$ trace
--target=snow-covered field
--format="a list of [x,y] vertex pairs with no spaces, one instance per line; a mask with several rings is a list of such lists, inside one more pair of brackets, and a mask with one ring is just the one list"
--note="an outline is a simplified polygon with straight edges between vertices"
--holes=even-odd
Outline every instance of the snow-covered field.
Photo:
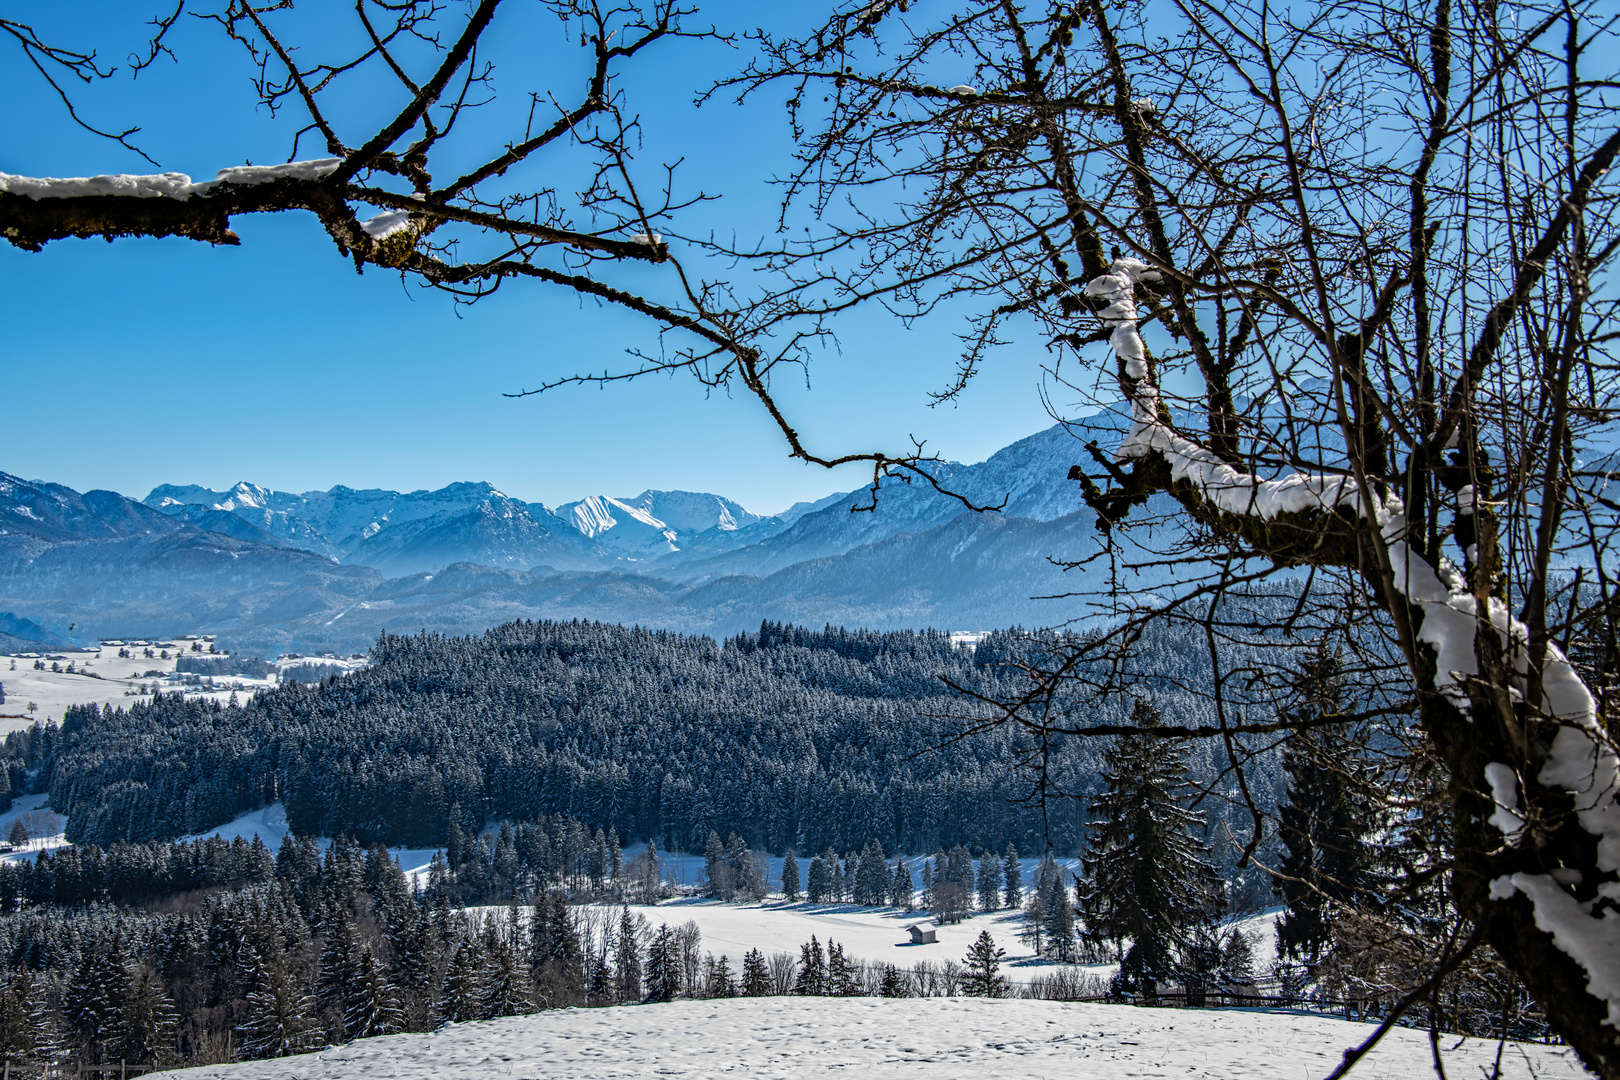
[[[180,655],[191,655],[189,638],[126,644],[131,657],[119,658],[120,645],[104,644],[99,650],[69,651],[47,654],[0,654],[0,681],[5,687],[5,703],[0,705],[0,735],[28,727],[33,721],[62,720],[67,707],[92,704],[127,707],[154,686],[166,693],[182,691],[189,697],[209,698],[225,704],[234,691],[244,698],[259,690],[277,685],[274,680],[229,676],[213,678],[214,690],[181,685],[174,673]],[[364,661],[307,657],[278,659],[278,669],[302,662],[330,665],[334,672],[352,670]],[[65,669],[71,661],[76,671],[51,671],[49,655],[62,657],[54,662]],[[44,659],[46,670],[34,670],[35,659]],[[38,707],[30,712],[30,702]],[[154,655],[146,657],[148,647]]]
[[[1321,1080],[1373,1027],[1315,1016],[1256,1010],[1181,1010],[1023,1000],[766,998],[693,1001],[591,1010],[566,1010],[447,1027],[433,1033],[370,1038],[316,1054],[155,1074],[175,1080],[336,1080],[489,1080],[493,1078],[595,1080],[635,1077],[735,1077],[1024,1078],[1083,1077],[1087,1080],[1134,1080],[1157,1077],[1220,1080]],[[1434,1076],[1426,1033],[1396,1028],[1351,1075],[1366,1080],[1422,1080]],[[1500,1057],[1503,1080],[1564,1080],[1587,1075],[1567,1048],[1509,1043]],[[1447,1076],[1477,1079],[1492,1074],[1497,1043],[1451,1037],[1441,1041]]]

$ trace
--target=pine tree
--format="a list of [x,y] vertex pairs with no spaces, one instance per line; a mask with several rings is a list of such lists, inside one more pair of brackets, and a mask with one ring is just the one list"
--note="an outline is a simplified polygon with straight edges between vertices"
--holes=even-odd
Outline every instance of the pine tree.
[[439,1019],[447,1023],[459,1023],[481,1019],[484,993],[485,959],[474,941],[464,941],[456,947],[445,973],[438,1006]]
[[853,966],[846,957],[842,946],[829,939],[826,946],[827,962],[826,987],[825,991],[826,995],[839,997],[860,996],[862,989],[856,980]]
[[1017,909],[1023,907],[1022,878],[1022,869],[1017,849],[1009,842],[1003,857],[1003,907]]
[[924,858],[921,873],[921,902],[923,909],[930,911],[938,911],[936,883],[932,866],[931,860]]
[[1215,894],[1216,878],[1207,858],[1208,849],[1198,836],[1204,818],[1182,806],[1179,800],[1186,785],[1184,763],[1174,743],[1156,734],[1163,719],[1147,700],[1137,699],[1130,719],[1136,730],[1115,738],[1104,752],[1104,789],[1090,804],[1092,819],[1083,860],[1086,880],[1080,894],[1088,942],[1133,942],[1121,965],[1118,987],[1154,997],[1158,983],[1174,975],[1177,949],[1187,932],[1204,920]]
[[978,862],[976,880],[976,906],[982,911],[993,911],[999,907],[1001,898],[1001,864],[1000,857],[988,851],[982,851]]
[[129,980],[116,1053],[124,1061],[146,1063],[168,1063],[173,1057],[178,1022],[178,1017],[172,1000],[158,975],[151,967],[142,964]]
[[706,882],[709,895],[724,900],[730,900],[732,895],[733,871],[726,859],[726,849],[717,832],[710,830],[704,852]]
[[909,988],[905,979],[894,964],[885,964],[883,970],[879,988],[880,996],[887,998],[901,998],[909,996]]
[[33,1052],[33,1041],[28,1010],[27,993],[32,990],[26,975],[19,975],[0,988],[0,1061],[14,1065],[30,1062]]
[[770,979],[768,967],[761,951],[756,948],[745,953],[741,991],[743,995],[751,997],[766,996],[770,990]]
[[246,997],[246,1021],[239,1027],[241,1056],[246,1059],[275,1058],[317,1049],[325,1043],[315,1017],[316,1005],[314,997],[303,990],[286,970],[283,956],[274,956],[258,966],[257,988]]
[[344,1005],[343,1021],[346,1037],[351,1040],[389,1034],[403,1030],[404,1019],[399,992],[369,948],[362,947],[355,961],[355,980],[347,989]]
[[1334,905],[1353,902],[1363,890],[1369,861],[1363,837],[1372,815],[1366,799],[1357,795],[1352,782],[1355,767],[1353,747],[1343,734],[1334,728],[1308,725],[1341,712],[1343,692],[1339,658],[1320,647],[1294,679],[1294,700],[1281,719],[1300,723],[1284,747],[1283,766],[1289,778],[1285,805],[1279,806],[1280,836],[1285,849],[1278,866],[1278,885],[1288,909],[1277,925],[1279,951],[1314,969],[1331,940]]
[[1045,936],[1045,954],[1062,963],[1071,963],[1077,959],[1075,924],[1073,907],[1069,900],[1068,890],[1062,880],[1061,872],[1049,874],[1042,884],[1050,890],[1043,900],[1041,906],[1044,912],[1043,929]]
[[508,942],[496,941],[487,945],[489,954],[480,1011],[483,1018],[488,1019],[504,1016],[525,1015],[535,1010],[531,981],[519,961],[518,955]]
[[1007,991],[1006,979],[999,974],[1000,961],[1005,955],[1005,951],[997,947],[988,930],[983,930],[970,948],[964,962],[963,993],[969,996],[999,998],[1005,996]]
[[783,861],[781,873],[781,891],[785,900],[793,902],[798,900],[801,886],[799,868],[791,848],[786,854]]
[[810,941],[801,946],[801,956],[793,991],[797,995],[822,996],[827,993],[827,972],[825,956],[816,938],[813,934]]
[[892,877],[890,902],[893,906],[909,912],[913,909],[915,901],[915,888],[912,875],[903,858],[897,858]]
[[647,951],[646,1001],[665,1002],[673,1000],[680,993],[682,982],[682,971],[679,946],[675,934],[667,924],[661,924]]
[[639,939],[641,927],[626,905],[622,909],[614,950],[615,988],[617,1000],[621,1002],[634,1002],[642,999],[643,989],[643,963]]
[[86,948],[73,976],[63,993],[62,1006],[63,1015],[80,1046],[86,1049],[96,1060],[100,1059],[122,1030],[128,982],[127,959],[121,939],[115,938],[106,948]]

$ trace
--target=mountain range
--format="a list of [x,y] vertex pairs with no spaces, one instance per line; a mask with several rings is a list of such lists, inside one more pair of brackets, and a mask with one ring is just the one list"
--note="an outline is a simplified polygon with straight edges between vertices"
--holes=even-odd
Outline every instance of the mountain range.
[[[1104,413],[1077,424],[1059,425],[1014,443],[979,464],[934,463],[931,474],[952,496],[919,479],[839,494],[766,517],[718,494],[649,490],[630,498],[595,495],[554,508],[520,501],[481,481],[407,493],[342,487],[293,495],[244,482],[226,491],[165,483],[138,501],[107,491],[84,492],[0,473],[0,606],[60,639],[208,632],[243,650],[364,649],[380,630],[474,632],[513,618],[585,618],[724,634],[757,627],[763,618],[807,624],[970,629],[1055,623],[1085,615],[1083,603],[1034,598],[1078,591],[1098,570],[1065,572],[1048,557],[1079,559],[1098,550],[1092,520],[1067,474],[1090,437],[1110,441],[1120,418]],[[1000,510],[975,514],[961,500]]]

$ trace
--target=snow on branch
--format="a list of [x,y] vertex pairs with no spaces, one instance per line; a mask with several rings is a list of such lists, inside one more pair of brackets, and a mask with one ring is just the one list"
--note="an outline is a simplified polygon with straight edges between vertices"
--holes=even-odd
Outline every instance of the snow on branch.
[[184,201],[196,196],[206,196],[222,185],[250,186],[282,180],[318,180],[333,172],[341,162],[337,157],[293,162],[272,166],[238,166],[219,170],[214,180],[193,183],[189,176],[182,173],[142,174],[118,174],[70,178],[39,178],[0,173],[0,192],[23,196],[34,200],[91,196],[118,196],[136,198],[166,198]]
[[[1407,543],[1408,521],[1400,498],[1363,492],[1353,477],[1299,473],[1273,480],[1246,474],[1171,428],[1150,371],[1137,323],[1135,286],[1159,280],[1159,272],[1135,259],[1120,259],[1086,286],[1087,295],[1109,302],[1098,316],[1111,330],[1110,342],[1120,362],[1122,383],[1131,404],[1132,424],[1115,453],[1123,461],[1158,456],[1169,465],[1173,479],[1187,482],[1210,504],[1228,514],[1269,520],[1283,513],[1348,511],[1360,519],[1371,517],[1386,545],[1395,590],[1418,612],[1416,639],[1435,650],[1435,689],[1466,715],[1471,711],[1467,683],[1481,674],[1475,639],[1487,624],[1494,631],[1513,672],[1511,691],[1522,700],[1529,687],[1529,631],[1496,596],[1483,614],[1464,576],[1445,558],[1435,567]],[[1620,873],[1620,761],[1599,727],[1594,698],[1561,650],[1549,642],[1542,662],[1542,715],[1559,726],[1536,780],[1541,786],[1573,795],[1578,823],[1598,841],[1597,868],[1606,875]],[[1493,881],[1491,895],[1500,901],[1522,892],[1532,903],[1536,925],[1586,971],[1589,993],[1608,1005],[1607,1023],[1620,1029],[1620,915],[1577,900],[1566,887],[1579,881],[1578,871],[1567,871],[1561,881],[1552,874],[1513,873]],[[1520,841],[1526,820],[1518,795],[1518,779],[1510,766],[1494,761],[1483,769],[1496,808],[1490,818],[1510,845]],[[1620,881],[1605,881],[1596,887],[1599,900],[1620,901]],[[1473,513],[1471,490],[1458,512]]]

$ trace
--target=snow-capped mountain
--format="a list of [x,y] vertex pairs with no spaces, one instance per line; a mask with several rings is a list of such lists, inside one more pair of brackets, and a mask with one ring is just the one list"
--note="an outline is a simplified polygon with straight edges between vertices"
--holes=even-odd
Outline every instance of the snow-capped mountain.
[[580,532],[610,550],[632,559],[651,559],[677,555],[694,548],[702,552],[727,549],[760,539],[781,529],[786,522],[753,513],[732,500],[708,493],[647,490],[632,498],[624,499],[598,495],[558,507],[556,514]]
[[873,505],[867,490],[843,493],[767,518],[713,493],[649,490],[630,498],[592,496],[557,508],[520,501],[481,481],[407,493],[342,487],[293,495],[244,482],[224,491],[165,484],[139,503],[109,492],[84,493],[0,475],[0,611],[106,636],[215,631],[250,649],[363,649],[382,627],[474,632],[511,618],[590,618],[729,635],[767,619],[893,628],[1040,625],[1083,614],[1029,598],[1084,589],[1078,574],[1061,574],[1044,557],[1080,558],[1094,551],[1096,538],[1067,470],[1085,457],[1085,440],[1111,441],[1120,419],[1105,413],[1068,429],[1059,426],[1019,441],[978,464],[934,463],[931,475],[978,506],[1002,506],[1001,512],[978,514],[921,479],[887,481]]

